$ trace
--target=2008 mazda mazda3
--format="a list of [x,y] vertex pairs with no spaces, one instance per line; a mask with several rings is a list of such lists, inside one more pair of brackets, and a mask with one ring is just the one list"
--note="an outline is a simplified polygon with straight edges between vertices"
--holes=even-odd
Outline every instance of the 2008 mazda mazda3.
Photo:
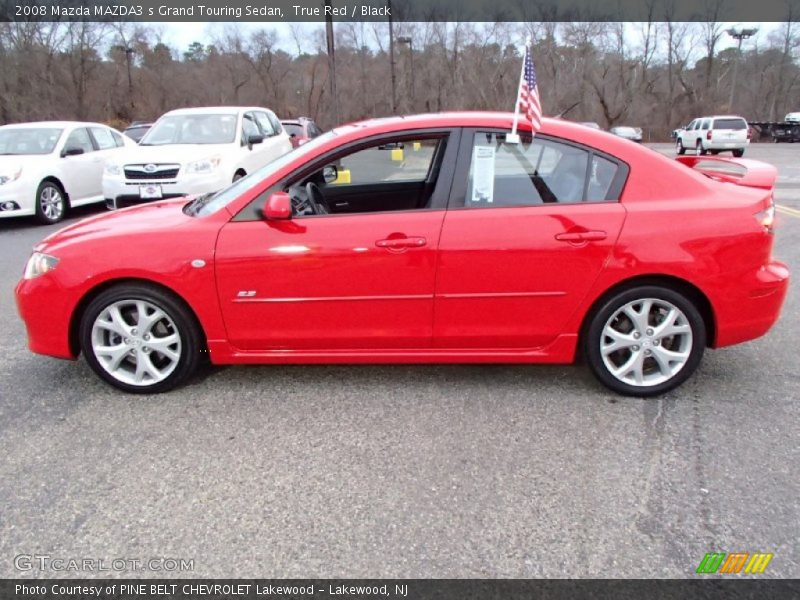
[[623,395],[652,396],[677,387],[694,372],[705,350],[762,337],[777,320],[788,286],[788,267],[772,258],[775,168],[755,161],[714,157],[680,157],[676,162],[627,140],[568,122],[546,119],[535,136],[521,123],[520,140],[510,138],[513,115],[502,113],[448,113],[371,121],[343,126],[315,139],[215,194],[160,202],[85,219],[50,236],[35,248],[15,293],[33,352],[74,360],[82,352],[92,369],[107,382],[128,392],[162,392],[188,379],[206,354],[213,363],[570,363],[582,355],[600,382]]

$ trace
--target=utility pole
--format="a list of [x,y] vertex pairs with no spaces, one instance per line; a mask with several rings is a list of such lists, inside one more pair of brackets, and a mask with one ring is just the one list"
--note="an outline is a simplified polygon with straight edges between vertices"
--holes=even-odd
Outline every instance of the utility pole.
[[731,28],[725,31],[734,39],[737,40],[737,55],[734,64],[729,102],[729,111],[733,113],[733,104],[735,95],[735,91],[737,79],[738,66],[741,59],[741,51],[742,41],[751,37],[759,30],[755,28],[743,28],[741,29]]
[[[334,32],[331,11],[327,10],[325,19],[326,21],[326,37],[328,58],[330,78],[330,91],[332,98],[334,113],[335,124],[338,125],[340,123],[340,119],[336,81],[335,51]],[[324,4],[330,10],[331,5],[331,0],[325,0]]]
[[112,47],[113,49],[125,53],[128,84],[128,98],[129,100],[131,113],[130,118],[134,117],[133,113],[135,108],[134,101],[132,74],[132,57],[136,50],[128,45],[117,45]]
[[389,48],[390,60],[391,82],[391,111],[392,115],[396,114],[396,81],[395,72],[394,49],[394,42],[392,12],[391,0],[387,0],[389,31]]

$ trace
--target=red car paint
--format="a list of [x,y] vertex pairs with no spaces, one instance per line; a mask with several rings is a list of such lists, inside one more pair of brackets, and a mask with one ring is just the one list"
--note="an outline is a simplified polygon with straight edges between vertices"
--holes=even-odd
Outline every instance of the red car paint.
[[[78,354],[76,332],[83,308],[95,292],[119,280],[146,280],[162,285],[181,297],[195,313],[214,363],[413,362],[572,362],[586,314],[605,292],[627,281],[657,277],[691,286],[708,305],[713,320],[709,345],[719,347],[760,337],[777,321],[788,286],[788,268],[771,257],[773,235],[753,216],[772,205],[771,191],[759,174],[757,187],[716,180],[629,141],[562,120],[545,120],[540,134],[574,141],[616,157],[631,168],[619,202],[562,204],[470,210],[446,209],[365,213],[276,221],[234,219],[250,202],[311,159],[367,137],[410,130],[449,128],[510,129],[513,115],[502,113],[449,113],[372,121],[345,126],[310,155],[298,156],[219,212],[196,218],[183,213],[184,199],[149,204],[86,219],[53,234],[35,248],[60,259],[57,268],[38,278],[20,281],[15,292],[33,352],[74,359]],[[255,297],[240,296],[241,290],[253,290]],[[206,263],[201,269],[191,266],[198,259]]]

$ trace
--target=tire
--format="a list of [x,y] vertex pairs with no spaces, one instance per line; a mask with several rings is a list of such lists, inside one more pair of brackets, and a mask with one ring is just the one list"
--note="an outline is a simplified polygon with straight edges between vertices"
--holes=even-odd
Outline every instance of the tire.
[[676,153],[679,155],[684,155],[687,149],[683,146],[682,141],[680,137],[678,137],[676,143]]
[[715,156],[718,155],[719,155],[720,151],[718,150],[711,150],[710,153]]
[[[626,396],[649,397],[660,395],[677,387],[689,378],[700,363],[706,344],[706,330],[704,321],[697,308],[685,295],[668,288],[657,286],[639,286],[619,292],[602,302],[589,321],[583,337],[583,354],[596,378],[609,389]],[[660,329],[670,328],[671,335],[658,335]]]
[[[190,311],[173,295],[156,287],[143,284],[122,284],[101,293],[89,303],[81,319],[79,334],[81,348],[89,365],[99,377],[117,389],[133,393],[160,393],[170,390],[185,381],[197,368],[203,346],[203,340],[199,326]],[[141,325],[141,311],[146,316],[146,323]],[[102,346],[108,352],[97,352]],[[158,310],[162,315],[155,315]]]
[[232,183],[234,183],[246,176],[245,175],[245,173],[241,171],[237,171],[234,175],[232,179]]
[[744,154],[744,149],[736,149],[732,151],[733,156],[736,157],[742,157]]
[[707,150],[704,149],[702,145],[702,141],[698,140],[696,144],[696,153],[698,156],[702,156],[707,154]]
[[42,224],[48,225],[57,223],[63,219],[67,211],[68,206],[64,190],[57,184],[51,181],[43,181],[39,186],[36,193],[35,204],[35,215],[37,220]]

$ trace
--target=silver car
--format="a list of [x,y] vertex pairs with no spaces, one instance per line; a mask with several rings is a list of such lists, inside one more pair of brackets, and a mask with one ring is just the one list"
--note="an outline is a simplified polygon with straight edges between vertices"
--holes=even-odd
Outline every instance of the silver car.
[[610,129],[611,133],[618,136],[638,143],[642,143],[642,129],[637,127],[623,126],[618,126]]

